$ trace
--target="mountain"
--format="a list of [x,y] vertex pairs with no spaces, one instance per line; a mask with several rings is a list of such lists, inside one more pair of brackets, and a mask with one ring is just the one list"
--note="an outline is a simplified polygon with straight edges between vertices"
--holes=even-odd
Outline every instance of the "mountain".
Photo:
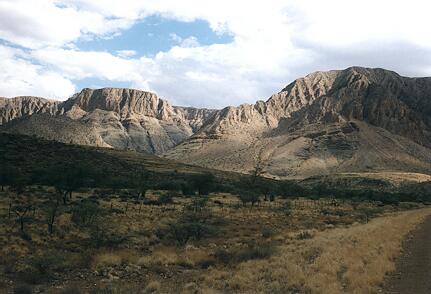
[[8,132],[35,135],[49,139],[55,139],[62,142],[110,147],[118,149],[128,149],[157,154],[161,154],[192,135],[213,114],[215,110],[171,106],[170,104],[153,93],[131,89],[105,88],[97,90],[85,89],[63,102],[57,102],[35,97],[18,97],[10,99],[1,98],[0,103],[0,120],[3,125],[1,129]]
[[263,167],[264,175],[274,177],[301,177],[349,172],[404,171],[431,174],[431,78],[407,78],[388,70],[353,67],[343,70],[316,72],[296,80],[265,101],[217,110],[192,108],[173,106],[153,93],[131,89],[107,88],[94,90],[86,88],[62,103],[35,97],[0,98],[0,131],[30,135],[71,143],[133,150],[160,155],[188,163],[229,171],[249,172],[258,164]]
[[20,97],[10,98],[11,99],[0,97],[0,125],[6,124],[8,122],[21,117],[30,115],[35,114],[45,113],[55,115],[58,111],[58,105],[60,104],[58,101],[50,100],[39,97],[25,96]]
[[287,86],[280,92],[271,96],[266,102],[259,101],[252,105],[244,105],[224,108],[209,119],[196,134],[166,153],[166,157],[196,164],[225,170],[240,171],[250,171],[259,163],[267,176],[286,177],[304,177],[316,175],[360,171],[400,170],[427,173],[431,173],[431,78],[406,78],[388,70],[353,67],[345,70],[317,72],[295,81]]

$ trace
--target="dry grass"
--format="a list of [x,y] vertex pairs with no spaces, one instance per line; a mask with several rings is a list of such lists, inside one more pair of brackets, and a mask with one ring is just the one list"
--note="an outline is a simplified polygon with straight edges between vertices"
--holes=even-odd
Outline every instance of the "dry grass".
[[[418,222],[425,210],[417,210],[390,217],[378,218],[365,225],[357,225],[381,214],[402,210],[404,206],[380,206],[376,203],[341,201],[335,206],[328,201],[303,199],[289,200],[278,199],[274,202],[262,202],[257,207],[243,206],[236,196],[222,193],[212,194],[205,210],[208,223],[215,227],[215,233],[199,239],[191,239],[181,246],[172,241],[162,228],[182,220],[192,199],[185,197],[175,197],[174,203],[165,205],[138,205],[131,198],[126,202],[120,194],[97,196],[104,214],[96,224],[111,243],[96,244],[92,241],[93,227],[80,227],[72,221],[70,213],[66,208],[57,219],[54,234],[48,236],[44,212],[40,207],[26,224],[26,232],[32,240],[23,239],[15,218],[7,219],[9,193],[0,191],[0,215],[4,221],[0,223],[0,275],[4,273],[8,280],[0,281],[0,293],[3,285],[14,285],[20,282],[20,272],[26,269],[34,257],[43,256],[43,252],[52,252],[61,257],[63,271],[58,273],[54,271],[57,266],[51,262],[49,271],[54,279],[40,281],[40,287],[45,290],[60,289],[71,284],[81,289],[95,289],[95,284],[102,289],[109,289],[112,293],[171,292],[184,293],[256,292],[286,293],[290,288],[307,293],[332,293],[353,292],[357,288],[360,294],[374,288],[379,278],[390,267],[383,260],[390,260],[396,255],[401,238],[405,232]],[[54,192],[51,188],[43,187],[34,193],[34,200],[41,207],[44,196]],[[99,195],[90,190],[75,194],[74,200]],[[155,200],[162,191],[148,191],[147,197]],[[118,237],[122,238],[120,243],[115,243]]]
[[377,218],[366,224],[361,225],[357,224],[349,228],[338,228],[316,233],[314,238],[300,241],[287,238],[284,244],[278,247],[278,254],[266,260],[249,261],[241,264],[233,271],[225,271],[215,270],[205,276],[205,285],[223,291],[232,291],[246,293],[286,293],[290,291],[299,291],[303,293],[376,293],[386,274],[394,269],[394,260],[400,252],[402,241],[408,232],[425,219],[431,212],[430,208],[422,210],[403,212],[383,217]]
[[135,252],[128,250],[112,250],[109,252],[98,253],[93,257],[92,264],[92,269],[99,269],[107,267],[112,267],[117,266],[123,264],[129,264],[138,262],[138,258]]

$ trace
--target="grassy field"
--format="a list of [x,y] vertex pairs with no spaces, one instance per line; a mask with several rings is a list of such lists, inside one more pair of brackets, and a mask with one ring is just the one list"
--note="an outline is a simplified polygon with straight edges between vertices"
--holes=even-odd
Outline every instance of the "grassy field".
[[[167,191],[148,191],[144,201],[137,201],[127,190],[81,189],[67,203],[58,205],[51,233],[48,225],[52,212],[56,192],[52,187],[30,186],[20,196],[12,191],[0,192],[0,288],[10,292],[17,287],[50,293],[271,293],[350,293],[368,293],[376,291],[386,272],[392,270],[394,257],[398,254],[403,236],[431,212],[420,204],[402,203],[398,206],[386,205],[376,202],[355,202],[344,200],[310,200],[302,198],[280,199],[260,202],[254,206],[242,204],[236,195],[215,192],[206,197],[191,196],[187,197]],[[24,227],[21,231],[20,211],[14,206],[24,198],[31,206],[24,218]]]

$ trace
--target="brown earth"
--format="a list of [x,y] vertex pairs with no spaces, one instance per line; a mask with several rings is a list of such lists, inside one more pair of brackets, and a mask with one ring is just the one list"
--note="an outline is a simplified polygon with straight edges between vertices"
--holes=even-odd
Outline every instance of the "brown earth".
[[427,217],[429,218],[408,236],[405,242],[402,255],[398,261],[396,271],[387,278],[384,289],[384,293],[391,294],[396,294],[412,293],[419,294],[431,293],[431,217]]

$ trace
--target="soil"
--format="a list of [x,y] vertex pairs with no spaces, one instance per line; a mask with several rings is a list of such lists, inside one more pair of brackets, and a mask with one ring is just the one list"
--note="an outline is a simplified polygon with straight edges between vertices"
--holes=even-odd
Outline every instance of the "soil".
[[431,217],[430,217],[408,236],[403,246],[403,253],[397,262],[396,271],[390,274],[386,280],[383,292],[389,294],[405,294],[403,293],[427,294],[431,293]]

